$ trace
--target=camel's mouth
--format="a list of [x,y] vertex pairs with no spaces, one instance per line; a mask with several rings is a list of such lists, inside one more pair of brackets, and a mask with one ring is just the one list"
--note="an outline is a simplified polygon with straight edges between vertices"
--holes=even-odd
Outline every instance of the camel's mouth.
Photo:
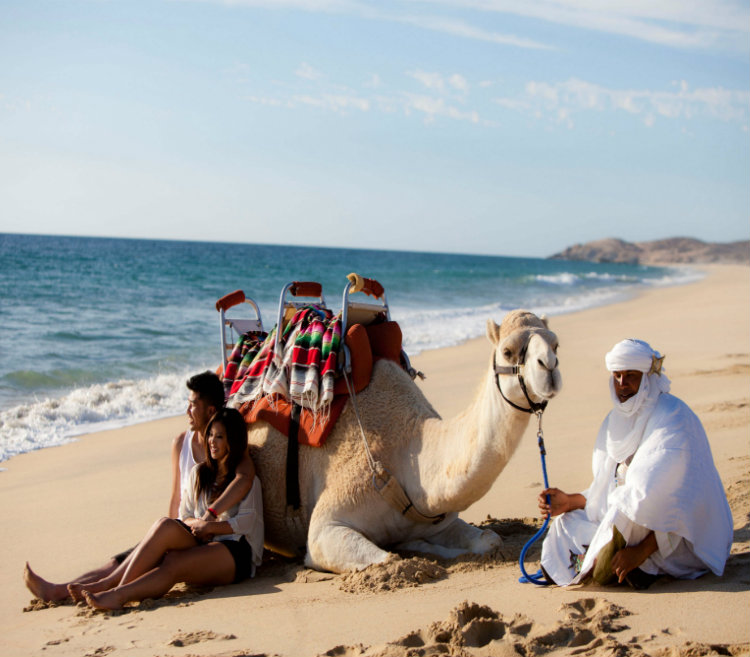
[[561,376],[559,370],[556,368],[549,372],[546,383],[547,384],[545,389],[539,391],[539,394],[547,401],[552,399],[561,391],[562,385]]

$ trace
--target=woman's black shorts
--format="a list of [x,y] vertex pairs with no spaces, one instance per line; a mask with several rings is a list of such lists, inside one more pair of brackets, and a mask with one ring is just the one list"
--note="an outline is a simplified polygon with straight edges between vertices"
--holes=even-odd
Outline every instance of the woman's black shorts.
[[[243,535],[240,539],[226,539],[224,540],[214,539],[214,541],[222,544],[229,550],[235,563],[235,576],[233,582],[237,583],[252,576],[253,559],[252,558],[252,548]],[[180,524],[187,532],[192,533],[190,528],[186,523],[178,519],[175,521]]]
[[253,567],[252,548],[243,535],[239,540],[230,539],[217,541],[228,548],[235,562],[235,572],[234,583],[242,581],[252,576],[252,565]]

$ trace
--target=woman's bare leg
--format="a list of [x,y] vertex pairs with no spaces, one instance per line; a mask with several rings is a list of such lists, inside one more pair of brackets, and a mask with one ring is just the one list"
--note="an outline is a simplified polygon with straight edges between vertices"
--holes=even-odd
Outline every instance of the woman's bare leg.
[[57,583],[53,583],[44,579],[34,572],[27,563],[24,569],[24,581],[28,589],[38,598],[46,602],[60,602],[72,597],[67,587],[74,582],[86,583],[96,581],[109,575],[117,569],[118,563],[112,558],[108,563],[98,568],[83,574],[71,582]]
[[118,584],[123,585],[132,581],[156,567],[162,560],[167,552],[174,550],[183,550],[197,546],[198,542],[184,526],[176,520],[165,517],[156,522],[145,537],[133,552]]
[[76,602],[84,600],[81,591],[84,589],[91,591],[101,591],[110,589],[118,585],[132,558],[133,553],[131,552],[122,563],[118,564],[116,568],[108,573],[104,573],[102,577],[92,580],[77,580],[67,584],[67,590],[70,597]]
[[214,542],[182,550],[170,552],[159,565],[136,579],[104,592],[90,592],[84,589],[82,594],[90,606],[97,609],[113,610],[121,608],[126,602],[160,597],[169,591],[176,583],[183,582],[194,585],[203,586],[225,585],[233,582],[235,574],[235,564],[231,552],[219,542]]

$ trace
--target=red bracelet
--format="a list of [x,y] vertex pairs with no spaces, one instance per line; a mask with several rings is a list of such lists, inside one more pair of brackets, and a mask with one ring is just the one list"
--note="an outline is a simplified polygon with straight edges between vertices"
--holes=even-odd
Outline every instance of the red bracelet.
[[214,518],[218,518],[218,515],[215,510],[211,507],[210,506],[207,510]]

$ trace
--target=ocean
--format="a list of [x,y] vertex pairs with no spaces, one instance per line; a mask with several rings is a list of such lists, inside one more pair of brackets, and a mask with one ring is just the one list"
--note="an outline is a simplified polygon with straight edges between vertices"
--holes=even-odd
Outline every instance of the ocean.
[[0,234],[0,462],[18,454],[65,443],[84,433],[182,414],[186,406],[186,378],[199,371],[216,368],[221,358],[217,298],[239,288],[258,303],[266,330],[274,325],[282,286],[294,280],[320,281],[329,306],[338,310],[347,274],[353,271],[377,280],[385,287],[392,318],[401,324],[406,352],[412,356],[426,350],[454,345],[483,334],[488,316],[499,322],[507,311],[521,307],[552,316],[619,301],[645,287],[685,283],[700,276],[690,270],[615,264],[600,264],[529,258],[287,246]]

